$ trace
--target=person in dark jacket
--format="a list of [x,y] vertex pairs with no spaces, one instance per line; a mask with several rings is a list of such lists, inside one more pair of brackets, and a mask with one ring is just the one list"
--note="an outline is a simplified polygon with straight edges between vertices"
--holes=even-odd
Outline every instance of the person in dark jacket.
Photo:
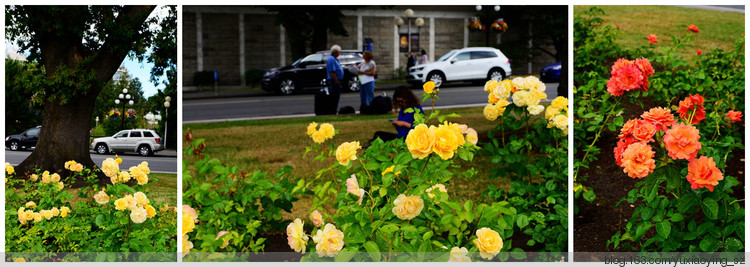
[[405,72],[408,77],[409,69],[412,67],[416,65],[417,60],[415,56],[413,51],[410,51],[409,54],[407,61],[406,70]]

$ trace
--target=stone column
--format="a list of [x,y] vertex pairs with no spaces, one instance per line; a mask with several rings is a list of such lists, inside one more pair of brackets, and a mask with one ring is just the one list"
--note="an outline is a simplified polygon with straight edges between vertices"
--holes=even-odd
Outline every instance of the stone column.
[[[463,47],[467,47],[469,42],[469,33],[468,28],[464,26],[463,28],[464,34]],[[468,24],[468,18],[464,18],[463,26]]]
[[280,44],[279,42],[280,54],[280,60],[279,65],[281,66],[285,66],[286,53],[285,42],[286,44],[285,35],[285,29],[284,27],[280,25],[279,28],[279,36]]
[[[400,66],[400,61],[399,63],[400,55],[400,41],[398,28],[395,24],[391,27],[393,27],[394,33],[394,56],[393,60],[394,64],[394,69],[398,69]],[[394,21],[395,19],[397,17],[394,17]]]
[[245,40],[244,14],[240,12],[239,17],[239,72],[241,77],[240,80],[241,86],[244,86],[246,83],[244,73],[245,75],[245,67],[246,69],[245,60],[245,44],[244,40]]
[[197,67],[197,71],[203,71],[203,49],[202,44],[203,46],[202,39],[202,17],[201,12],[196,12],[196,55]]
[[362,15],[357,15],[357,44],[359,49],[362,49],[363,47],[363,24]]
[[435,17],[430,17],[429,32],[429,40],[430,38],[429,45],[429,53],[428,51],[430,62],[434,62],[435,58],[435,51],[434,53],[435,47]]

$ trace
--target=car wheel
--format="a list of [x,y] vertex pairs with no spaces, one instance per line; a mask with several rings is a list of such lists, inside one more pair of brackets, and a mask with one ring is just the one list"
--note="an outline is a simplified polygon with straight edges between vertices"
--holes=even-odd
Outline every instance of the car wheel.
[[150,147],[147,145],[141,145],[138,149],[138,153],[142,156],[150,156],[152,155],[152,151]]
[[359,84],[359,80],[357,76],[353,76],[348,79],[348,85],[347,83],[348,89],[347,87],[348,91],[353,92],[358,92],[360,88]]
[[440,87],[445,80],[445,77],[441,72],[435,71],[428,73],[428,81],[432,81],[434,82],[436,87]]
[[487,77],[488,80],[492,80],[501,81],[505,79],[505,73],[502,69],[498,68],[494,68],[490,70]]
[[20,147],[18,141],[14,140],[10,142],[10,150],[15,151],[19,150]]
[[96,148],[96,152],[99,154],[107,154],[108,152],[108,148],[105,144],[99,143],[101,144],[97,144],[95,148]]
[[293,94],[296,89],[296,84],[294,80],[292,78],[286,77],[287,78],[282,78],[282,79],[279,85],[279,92],[284,95],[289,95]]

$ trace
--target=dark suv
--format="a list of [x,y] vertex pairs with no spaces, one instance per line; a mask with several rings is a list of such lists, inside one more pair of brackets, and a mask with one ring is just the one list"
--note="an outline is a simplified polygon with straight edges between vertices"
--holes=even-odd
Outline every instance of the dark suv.
[[[307,88],[321,88],[323,80],[327,79],[326,68],[326,61],[331,51],[320,51],[304,57],[287,66],[268,70],[264,75],[262,85],[263,90],[271,92],[278,92],[285,95],[289,95],[303,90]],[[339,80],[342,84],[342,92],[350,91],[355,92],[359,90],[359,84],[357,75],[350,73],[347,69],[363,61],[362,54],[360,51],[352,50],[343,50],[338,58],[339,62],[344,70],[344,78]]]
[[11,135],[6,137],[5,146],[11,150],[16,151],[20,149],[23,150],[36,146],[41,128],[41,126],[37,126],[26,130],[22,134]]

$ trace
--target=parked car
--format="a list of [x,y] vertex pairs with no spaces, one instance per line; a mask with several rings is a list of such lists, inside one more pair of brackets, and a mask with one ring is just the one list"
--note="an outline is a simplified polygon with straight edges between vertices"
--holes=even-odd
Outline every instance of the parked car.
[[[310,88],[320,89],[323,85],[322,81],[327,78],[326,69],[326,62],[331,51],[320,51],[299,59],[290,65],[282,67],[270,69],[264,74],[262,84],[262,89],[271,92],[277,92],[285,95],[289,95]],[[343,79],[339,79],[342,83],[342,92],[350,91],[355,92],[359,90],[359,85],[358,76],[350,73],[347,69],[359,63],[364,62],[361,51],[349,50],[343,50],[339,56],[338,59],[345,73]]]
[[6,148],[8,148],[13,151],[21,150],[25,150],[36,146],[41,128],[41,126],[37,126],[26,130],[22,134],[11,135],[6,137],[5,144]]
[[546,83],[551,82],[558,82],[560,81],[561,69],[561,62],[559,62],[543,67],[540,71],[540,79],[541,81]]
[[444,55],[434,62],[413,66],[408,70],[407,81],[412,84],[420,85],[428,81],[433,81],[438,87],[442,85],[446,82],[461,81],[485,81],[489,79],[502,80],[511,75],[511,65],[510,61],[500,50],[489,47],[471,47],[460,49],[452,50]]
[[146,129],[133,129],[129,130],[123,130],[110,137],[95,138],[92,142],[91,149],[100,154],[106,154],[116,152],[136,152],[142,156],[151,156],[154,152],[159,151],[164,149],[161,138],[155,131]]

